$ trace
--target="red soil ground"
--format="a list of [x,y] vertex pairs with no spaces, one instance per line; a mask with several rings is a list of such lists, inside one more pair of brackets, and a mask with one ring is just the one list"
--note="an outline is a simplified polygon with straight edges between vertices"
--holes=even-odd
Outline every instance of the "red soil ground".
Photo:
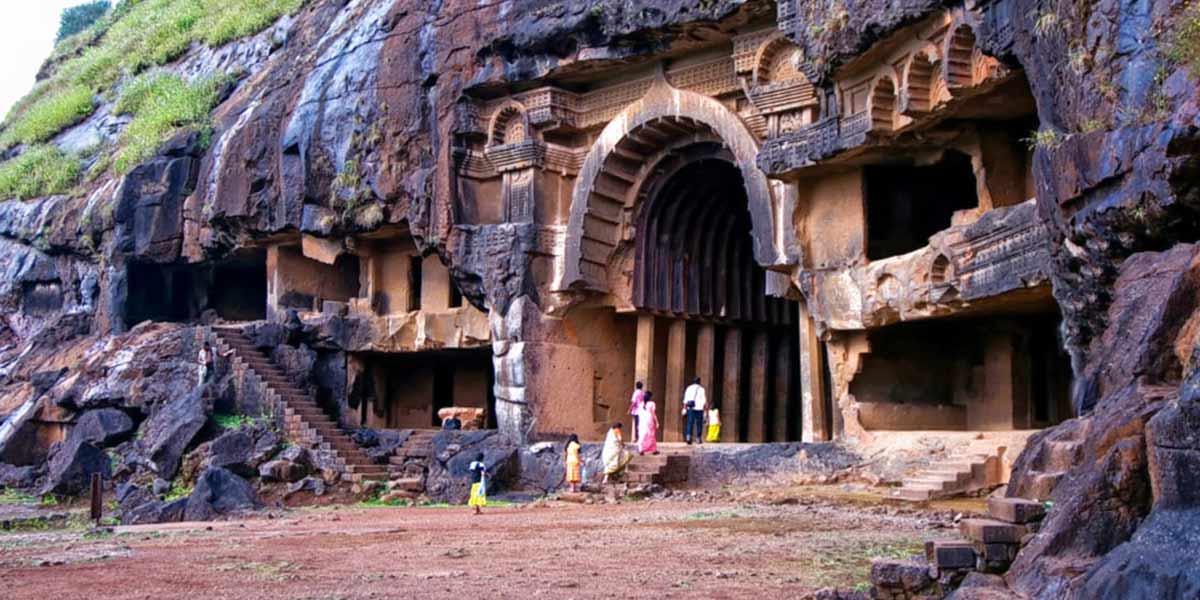
[[918,551],[923,538],[946,535],[947,513],[913,511],[838,499],[755,494],[733,501],[660,501],[587,505],[548,503],[491,509],[475,518],[462,508],[393,508],[325,507],[280,512],[278,517],[206,524],[124,527],[101,533],[72,530],[0,534],[0,597],[12,599],[121,598],[530,598],[793,598],[824,586],[864,587],[872,555],[905,556]]

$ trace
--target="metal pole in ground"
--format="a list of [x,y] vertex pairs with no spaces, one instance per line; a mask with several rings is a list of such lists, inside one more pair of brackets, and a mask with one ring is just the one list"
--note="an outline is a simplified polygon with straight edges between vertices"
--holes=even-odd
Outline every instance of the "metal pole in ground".
[[91,476],[91,511],[90,516],[96,526],[100,526],[100,521],[102,517],[102,494],[101,477],[99,473],[93,473]]

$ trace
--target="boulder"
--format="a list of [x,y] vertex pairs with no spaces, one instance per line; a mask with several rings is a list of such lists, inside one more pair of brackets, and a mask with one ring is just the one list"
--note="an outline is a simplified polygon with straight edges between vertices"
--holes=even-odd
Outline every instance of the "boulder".
[[210,456],[207,461],[207,466],[227,469],[243,477],[253,477],[256,473],[255,467],[251,466],[252,456],[254,452],[254,441],[249,431],[242,429],[237,429],[223,434],[211,442],[210,451]]
[[77,421],[70,436],[103,448],[109,447],[120,443],[131,437],[134,426],[132,419],[123,411],[111,408],[87,411]]
[[261,504],[253,487],[244,479],[226,469],[219,467],[209,467],[198,478],[192,494],[187,498],[184,514],[184,521],[203,521],[257,509]]
[[181,498],[168,502],[155,499],[142,503],[127,510],[122,509],[121,522],[125,525],[132,525],[166,523],[183,521],[188,498]]
[[98,472],[104,480],[111,479],[111,464],[107,454],[92,444],[78,440],[69,440],[58,444],[52,449],[47,471],[47,479],[41,493],[52,493],[57,495],[74,496],[86,493],[90,488],[91,475]]
[[435,436],[433,442],[433,455],[426,480],[426,496],[437,502],[464,503],[469,498],[472,475],[467,468],[482,451],[490,475],[488,492],[493,495],[510,486],[517,478],[518,466],[517,449],[508,439],[494,431],[442,431]]
[[159,477],[170,480],[177,474],[181,457],[207,422],[209,414],[202,396],[202,391],[198,388],[187,395],[168,402],[152,415],[143,426],[143,440],[147,455]]
[[279,435],[272,430],[264,428],[262,432],[256,436],[253,451],[250,457],[250,465],[256,468],[271,459],[275,454],[281,443]]
[[307,476],[310,471],[308,467],[288,460],[273,460],[260,465],[258,469],[258,475],[266,482],[283,482],[290,483],[298,481]]
[[322,496],[326,490],[326,485],[324,480],[316,477],[306,477],[301,480],[297,481],[290,485],[285,495],[285,498],[301,492],[308,492],[315,496]]
[[0,488],[25,489],[29,489],[35,486],[38,477],[42,475],[43,469],[38,465],[20,466],[0,463]]
[[291,462],[305,468],[310,468],[314,465],[311,454],[307,449],[300,446],[291,445],[279,454],[279,458],[286,461]]

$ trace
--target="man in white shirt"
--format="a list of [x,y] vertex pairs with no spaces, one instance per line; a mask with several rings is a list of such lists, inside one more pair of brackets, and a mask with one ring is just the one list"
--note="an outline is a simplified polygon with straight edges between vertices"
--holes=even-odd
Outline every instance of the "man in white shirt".
[[685,434],[685,440],[690,446],[694,437],[697,443],[703,443],[702,429],[707,401],[705,389],[701,386],[701,380],[697,377],[692,384],[687,387],[684,393],[684,409],[683,413],[686,417]]

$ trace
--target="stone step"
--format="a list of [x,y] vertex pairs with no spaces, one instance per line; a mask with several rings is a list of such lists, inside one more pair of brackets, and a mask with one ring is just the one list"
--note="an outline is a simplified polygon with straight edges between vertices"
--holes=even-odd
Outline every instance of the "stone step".
[[995,519],[1009,523],[1022,524],[1040,520],[1045,516],[1045,507],[1041,503],[1019,498],[989,498],[987,502],[989,515]]
[[892,490],[891,497],[903,500],[920,502],[932,499],[933,494],[932,490],[924,489],[917,489],[902,487]]
[[927,562],[939,569],[949,569],[972,568],[976,567],[976,551],[970,542],[959,540],[930,540],[925,543],[925,553]]
[[1003,543],[1014,544],[1019,543],[1021,539],[1028,531],[1024,526],[1005,522],[993,519],[978,518],[962,519],[959,525],[961,534],[969,540],[985,544]]

